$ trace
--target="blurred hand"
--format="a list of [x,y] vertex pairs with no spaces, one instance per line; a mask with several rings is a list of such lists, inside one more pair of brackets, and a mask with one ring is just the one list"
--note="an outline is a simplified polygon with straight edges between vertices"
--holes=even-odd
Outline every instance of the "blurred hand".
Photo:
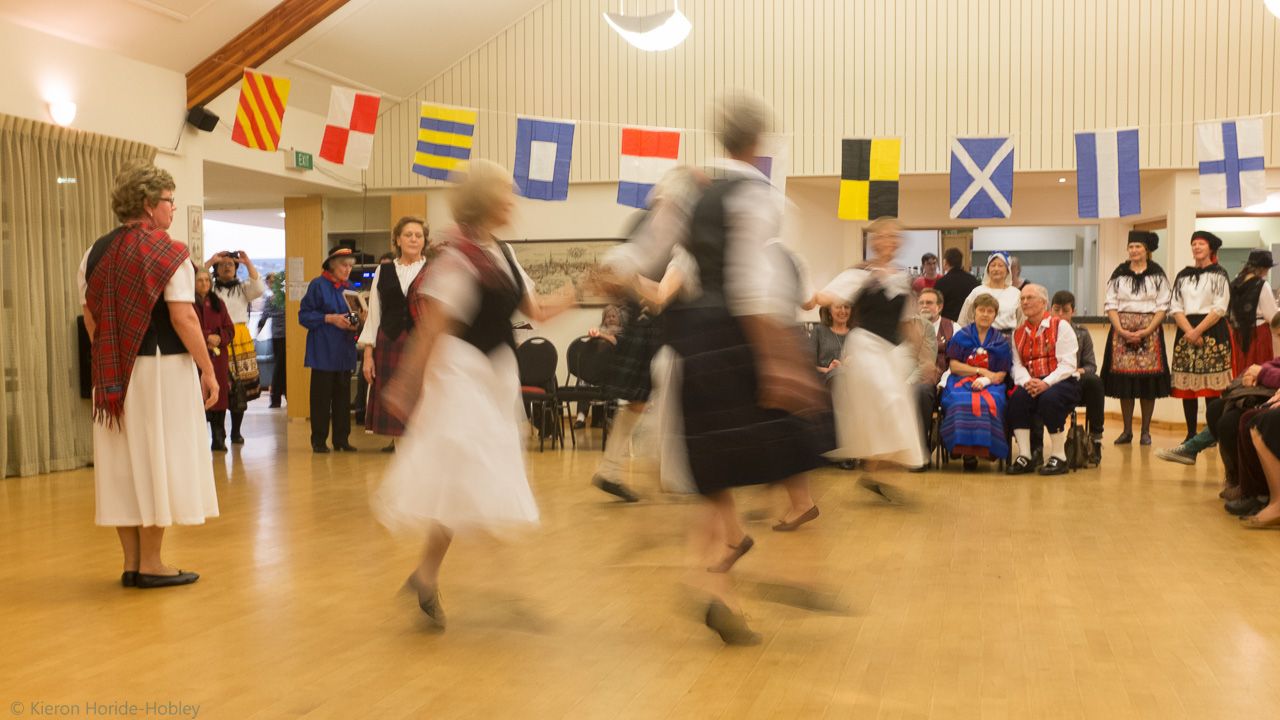
[[204,399],[204,408],[207,410],[217,403],[219,395],[219,385],[214,373],[203,373],[200,377],[201,388]]
[[601,335],[598,329],[593,327],[588,332],[588,336],[591,338],[597,338]]
[[209,334],[206,339],[207,345],[210,350],[215,350],[219,348],[222,340],[218,334]]
[[338,314],[330,314],[325,317],[325,321],[343,330],[350,330],[354,329],[346,315]]
[[362,371],[365,379],[368,384],[372,386],[376,375],[376,371],[374,366],[373,351],[373,347],[367,345],[364,350],[364,357]]

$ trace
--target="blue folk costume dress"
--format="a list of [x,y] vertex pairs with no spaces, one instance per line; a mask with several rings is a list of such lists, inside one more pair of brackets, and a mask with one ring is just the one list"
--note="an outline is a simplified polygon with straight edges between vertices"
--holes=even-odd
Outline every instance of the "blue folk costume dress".
[[[948,452],[978,457],[1008,459],[1008,443],[1004,428],[1004,415],[1008,396],[1006,384],[992,384],[981,390],[974,390],[972,384],[977,376],[959,377],[953,375],[948,378],[941,400],[944,416],[941,431],[942,440]],[[947,358],[975,367],[985,368],[992,372],[1010,372],[1012,367],[1012,351],[1008,340],[994,327],[988,328],[985,338],[980,338],[976,324],[971,323],[955,334],[947,349]]]

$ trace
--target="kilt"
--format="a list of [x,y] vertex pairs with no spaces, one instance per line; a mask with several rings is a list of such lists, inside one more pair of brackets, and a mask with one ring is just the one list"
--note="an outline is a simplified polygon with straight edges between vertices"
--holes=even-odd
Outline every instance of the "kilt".
[[235,334],[232,346],[233,353],[230,368],[230,378],[238,380],[243,387],[247,401],[254,400],[261,396],[261,391],[257,357],[253,339],[253,335],[245,324],[235,324]]
[[[1168,397],[1170,393],[1170,374],[1162,326],[1136,346],[1116,337],[1114,327],[1109,331],[1100,374],[1108,397],[1128,399],[1151,399]],[[1141,313],[1119,312],[1120,326],[1128,331],[1140,330],[1146,327],[1154,317],[1154,313]]]
[[655,320],[642,323],[634,323],[627,326],[617,335],[617,345],[614,352],[610,354],[610,362],[603,389],[604,396],[634,402],[647,402],[652,388],[651,362],[660,345],[660,333]]
[[680,398],[689,468],[698,491],[706,496],[727,488],[777,482],[827,464],[821,454],[835,448],[834,425],[830,410],[812,419],[773,409],[762,408],[757,402],[758,380],[754,353],[737,321],[724,308],[685,308],[667,311],[665,335],[673,350],[682,357]]
[[410,332],[403,332],[394,340],[389,339],[383,330],[379,328],[373,353],[375,374],[374,383],[369,387],[367,406],[365,417],[365,430],[377,434],[398,437],[403,436],[405,428],[403,422],[390,414],[383,406],[381,399],[381,391],[391,379],[407,347]]
[[[1172,363],[1172,397],[1184,399],[1193,399],[1201,397],[1219,397],[1233,378],[1231,364],[1232,346],[1228,324],[1225,319],[1218,322],[1204,333],[1204,346],[1196,346],[1186,341],[1181,327],[1177,332],[1174,343],[1174,355]],[[1204,319],[1205,314],[1186,315],[1187,320],[1193,328]]]

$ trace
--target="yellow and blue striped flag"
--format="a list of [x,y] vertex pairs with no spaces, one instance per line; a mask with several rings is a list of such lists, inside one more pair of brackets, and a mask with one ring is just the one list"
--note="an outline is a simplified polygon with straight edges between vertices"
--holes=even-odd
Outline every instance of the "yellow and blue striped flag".
[[448,181],[451,173],[466,174],[471,153],[478,110],[427,103],[422,103],[415,153],[412,171],[429,178]]

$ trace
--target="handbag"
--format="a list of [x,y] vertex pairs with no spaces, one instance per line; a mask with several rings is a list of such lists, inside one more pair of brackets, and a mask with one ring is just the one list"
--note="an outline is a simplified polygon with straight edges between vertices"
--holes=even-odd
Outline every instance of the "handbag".
[[1088,431],[1083,425],[1075,425],[1069,430],[1065,442],[1065,450],[1067,457],[1067,464],[1070,469],[1074,470],[1088,467],[1088,459],[1092,449],[1092,441]]
[[[231,364],[229,371],[228,410],[233,413],[244,413],[247,409],[247,397],[243,385],[237,376],[238,370],[238,362],[235,351],[235,343],[234,338],[229,345],[231,352]],[[236,368],[237,372],[231,372],[231,368]]]
[[1241,378],[1237,377],[1231,381],[1227,388],[1222,391],[1222,399],[1227,402],[1229,407],[1233,407],[1244,410],[1251,409],[1267,401],[1275,394],[1275,390],[1262,386],[1244,386]]

